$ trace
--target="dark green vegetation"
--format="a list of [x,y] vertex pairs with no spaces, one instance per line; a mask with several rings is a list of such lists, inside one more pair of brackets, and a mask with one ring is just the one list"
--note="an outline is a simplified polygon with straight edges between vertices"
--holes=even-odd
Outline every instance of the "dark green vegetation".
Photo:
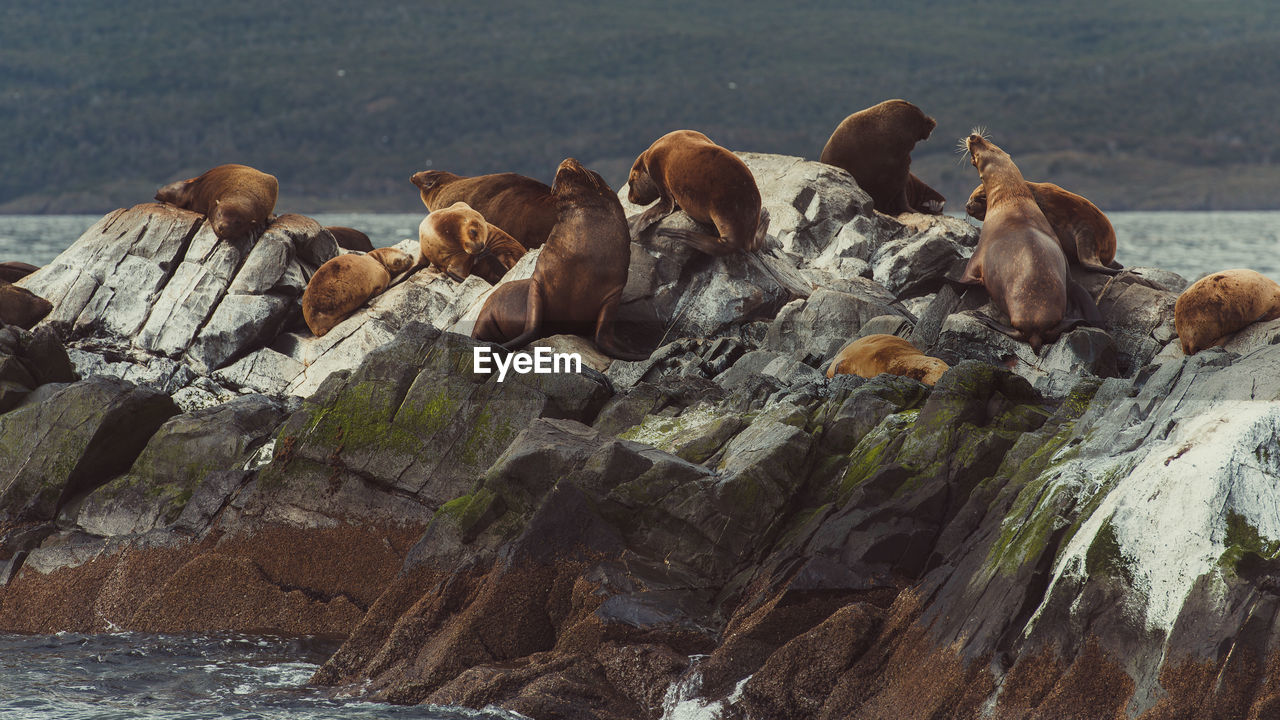
[[101,211],[150,198],[157,186],[225,162],[246,162],[280,177],[282,210],[355,209],[412,211],[419,207],[409,174],[430,167],[468,174],[513,170],[549,180],[559,159],[573,155],[619,184],[634,157],[662,132],[696,127],[727,147],[816,158],[832,129],[846,114],[892,96],[911,99],[940,121],[932,140],[917,148],[915,168],[959,209],[977,177],[971,166],[958,164],[952,143],[975,125],[984,125],[1032,179],[1054,181],[1090,196],[1105,209],[1279,207],[1280,199],[1280,19],[1264,0],[1209,3],[1190,0],[1125,0],[1109,3],[917,2],[909,10],[873,2],[593,3],[292,2],[102,3],[21,0],[7,5],[0,32],[0,212]]

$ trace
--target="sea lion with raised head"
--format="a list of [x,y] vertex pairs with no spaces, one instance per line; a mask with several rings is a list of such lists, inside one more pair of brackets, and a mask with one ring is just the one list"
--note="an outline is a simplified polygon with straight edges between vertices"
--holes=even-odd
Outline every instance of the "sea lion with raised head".
[[479,275],[492,284],[498,283],[502,277],[527,251],[518,241],[495,225],[488,223],[482,215],[464,202],[460,201],[446,208],[431,212],[420,224],[419,235],[422,260],[459,282],[471,274]]
[[542,337],[558,334],[575,334],[593,338],[600,350],[614,358],[629,360],[646,359],[647,355],[628,352],[618,343],[614,319],[627,278],[630,259],[630,234],[620,201],[602,177],[570,158],[560,164],[551,188],[558,204],[558,220],[538,257],[531,278],[500,284],[485,301],[472,332],[473,338],[500,343],[511,350]]
[[1182,350],[1188,356],[1207,348],[1224,344],[1237,332],[1251,324],[1280,318],[1280,284],[1251,269],[1232,269],[1213,273],[1196,281],[1177,297],[1174,309],[1175,327]]
[[820,161],[846,170],[851,173],[859,186],[872,197],[876,211],[892,215],[908,212],[930,212],[929,205],[921,201],[921,207],[911,205],[909,198],[911,152],[917,142],[928,139],[936,125],[935,121],[911,102],[894,98],[849,115],[838,125],[821,152]]
[[[997,308],[1008,316],[1011,325],[1006,326],[980,313],[979,318],[987,325],[1015,339],[1028,342],[1036,354],[1044,343],[1054,341],[1061,333],[1082,322],[1100,323],[1101,317],[1088,294],[1070,279],[1065,255],[1047,219],[1036,203],[1026,181],[1008,154],[978,133],[973,133],[964,142],[972,163],[977,169],[987,194],[987,208],[977,247],[966,266],[961,282],[983,285]],[[1068,318],[1069,300],[1077,305],[1085,318]]]
[[274,209],[278,195],[278,183],[275,177],[244,165],[226,164],[211,169],[197,177],[175,182],[159,188],[154,199],[205,215],[219,239],[237,239],[259,235],[265,230]]
[[47,300],[20,286],[0,280],[0,324],[15,325],[24,329],[30,329],[52,311],[53,305]]
[[464,202],[483,216],[490,223],[502,229],[528,249],[540,247],[546,240],[557,219],[556,201],[551,192],[551,188],[544,183],[515,173],[504,173],[466,177],[447,172],[431,170],[418,172],[410,178],[419,189],[422,202],[432,212],[448,207],[459,201]]
[[950,368],[944,361],[924,354],[908,341],[898,336],[885,334],[874,334],[856,339],[843,347],[829,365],[825,376],[831,378],[838,374],[852,374],[871,379],[883,372],[915,379],[932,386]]
[[325,262],[310,279],[302,297],[302,312],[306,323],[316,337],[322,336],[345,319],[370,299],[386,290],[394,276],[411,269],[414,264],[414,257],[395,248],[380,248],[366,254],[343,254]]
[[638,218],[633,227],[634,234],[641,232],[654,222],[678,209],[682,210],[695,221],[715,227],[717,234],[670,230],[662,233],[680,240],[709,255],[728,255],[742,251],[755,252],[760,248],[768,223],[754,176],[745,163],[730,151],[714,143],[703,133],[691,130],[676,130],[661,137],[637,157],[630,172],[628,183],[628,201],[641,206],[659,201]]
[[[1112,225],[1104,213],[1094,204],[1084,197],[1066,190],[1055,184],[1028,181],[1027,185],[1037,205],[1045,216],[1069,262],[1090,271],[1111,275],[1119,274],[1124,269],[1113,266],[1116,250],[1116,236]],[[980,184],[971,194],[966,204],[966,213],[978,220],[984,220],[987,209],[987,199],[984,186]]]

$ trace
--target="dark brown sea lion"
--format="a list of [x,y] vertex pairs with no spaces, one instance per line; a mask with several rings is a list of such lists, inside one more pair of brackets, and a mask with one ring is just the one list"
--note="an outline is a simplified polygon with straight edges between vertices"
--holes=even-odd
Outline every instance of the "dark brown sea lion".
[[615,335],[614,317],[627,279],[630,259],[630,234],[620,201],[601,176],[569,157],[560,164],[551,188],[558,203],[558,221],[539,254],[531,278],[499,285],[487,299],[477,319],[471,336],[483,340],[498,342],[510,350],[539,338],[557,334],[573,334],[592,337],[600,350],[617,359],[638,360],[648,357],[624,351]]
[[630,172],[628,198],[632,204],[644,206],[657,200],[658,204],[643,213],[632,230],[637,233],[679,208],[696,221],[714,226],[719,235],[682,231],[665,232],[710,255],[727,255],[742,251],[755,252],[761,245],[767,226],[767,215],[763,213],[761,196],[753,175],[745,163],[730,151],[714,143],[703,133],[691,130],[677,130],[662,136],[637,157]]
[[837,127],[823,149],[820,158],[821,162],[845,169],[852,174],[858,185],[872,197],[876,211],[893,215],[911,211],[930,212],[927,208],[913,206],[908,198],[911,152],[917,142],[928,139],[936,123],[915,105],[904,100],[895,99],[886,101],[848,116]]
[[459,201],[448,207],[431,212],[420,224],[419,236],[422,259],[459,282],[473,273],[493,284],[498,283],[505,274],[527,251],[518,241],[495,225],[488,223],[482,215],[464,202]]
[[325,227],[334,237],[339,247],[348,250],[368,253],[374,249],[370,238],[363,232],[350,227],[338,226]]
[[219,239],[237,239],[259,235],[265,230],[275,206],[278,195],[278,183],[275,177],[244,165],[228,164],[213,168],[197,177],[175,182],[160,188],[154,199],[205,215]]
[[7,261],[5,262],[0,262],[0,281],[11,282],[15,282],[39,269],[38,267],[24,262],[16,261]]
[[950,368],[943,360],[925,355],[907,340],[893,335],[883,334],[873,334],[853,341],[840,350],[827,369],[826,376],[830,378],[837,374],[854,374],[871,379],[883,372],[915,379],[932,386]]
[[[1027,184],[1037,205],[1044,214],[1069,262],[1094,272],[1115,275],[1123,271],[1113,265],[1116,251],[1116,236],[1113,227],[1104,213],[1090,201],[1055,184],[1029,181]],[[985,220],[987,201],[984,186],[980,184],[971,194],[966,204],[966,213],[978,220]]]
[[415,262],[412,256],[394,248],[379,248],[367,254],[346,254],[335,257],[322,264],[309,281],[302,298],[302,312],[307,325],[316,336],[322,336],[370,299],[386,290],[393,276],[410,269]]
[[940,193],[925,183],[913,174],[909,173],[906,190],[908,205],[918,212],[934,215],[942,215],[945,207],[945,197]]
[[461,200],[483,215],[487,222],[497,226],[515,238],[527,249],[539,248],[546,240],[557,220],[556,203],[549,186],[539,181],[512,172],[471,177],[465,177],[442,171],[422,171],[413,175],[411,180],[419,188],[422,201],[429,211],[441,210]]
[[1054,341],[1062,332],[1083,320],[1068,318],[1069,292],[1089,321],[1099,324],[1100,316],[1089,295],[1070,280],[1065,257],[1051,226],[1038,206],[1024,178],[1008,154],[975,132],[966,139],[966,147],[986,189],[988,205],[978,244],[965,269],[961,282],[982,284],[997,307],[1009,317],[1011,328],[979,314],[985,324],[1016,339],[1028,342],[1037,354],[1042,343]]
[[53,307],[52,303],[22,287],[0,280],[0,324],[16,325],[25,329],[30,329],[50,312]]
[[1177,299],[1174,310],[1175,326],[1183,352],[1187,355],[1192,355],[1206,348],[1224,344],[1237,332],[1251,324],[1280,318],[1280,284],[1255,271],[1248,269],[1232,269],[1213,273],[1193,283]]

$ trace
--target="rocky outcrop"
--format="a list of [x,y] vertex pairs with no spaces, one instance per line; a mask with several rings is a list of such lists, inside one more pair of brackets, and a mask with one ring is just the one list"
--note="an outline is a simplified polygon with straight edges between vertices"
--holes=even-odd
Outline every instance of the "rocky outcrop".
[[[315,684],[390,702],[498,706],[535,718],[862,718],[1269,718],[1279,705],[1275,587],[1280,551],[1277,437],[1280,433],[1280,325],[1263,323],[1196,357],[1182,357],[1170,318],[1181,278],[1144,267],[1114,277],[1077,273],[1110,327],[1074,329],[1036,355],[973,317],[993,310],[983,291],[943,281],[971,251],[977,231],[955,218],[879,215],[843,171],[795,159],[743,154],[760,182],[772,220],[768,248],[757,256],[701,257],[661,233],[693,222],[677,212],[635,238],[621,327],[655,350],[639,363],[590,355],[580,371],[504,376],[475,368],[476,351],[504,352],[467,336],[491,285],[475,277],[462,284],[421,272],[410,275],[322,339],[295,330],[289,317],[300,281],[328,249],[304,218],[282,221],[250,248],[210,241],[199,221],[157,205],[112,214],[35,280],[58,299],[49,321],[33,333],[0,329],[0,528],[0,629],[11,631],[235,631],[339,634],[347,640],[314,677]],[[830,355],[857,335],[896,333],[953,366],[933,388],[903,377],[824,377]],[[530,276],[535,250],[502,281]],[[587,341],[559,336],[545,346],[572,350]]]

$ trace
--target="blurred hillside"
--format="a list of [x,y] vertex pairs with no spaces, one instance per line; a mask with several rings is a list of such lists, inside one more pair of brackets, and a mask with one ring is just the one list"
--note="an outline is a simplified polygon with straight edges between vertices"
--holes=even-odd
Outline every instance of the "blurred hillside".
[[249,163],[281,178],[281,210],[414,210],[420,208],[409,174],[428,167],[468,174],[513,170],[547,180],[562,158],[574,155],[618,185],[636,154],[663,132],[683,127],[700,129],[728,148],[816,157],[832,129],[847,114],[892,96],[910,99],[939,121],[934,137],[916,148],[915,172],[948,195],[950,211],[961,208],[977,174],[954,153],[954,141],[976,125],[984,125],[1032,179],[1058,181],[1110,210],[1280,208],[1280,18],[1264,0],[1122,0],[1107,3],[913,2],[909,12],[872,2],[600,3],[569,0],[556,3],[261,1],[84,3],[67,0],[11,0],[0,33],[0,212],[96,212],[149,199],[157,186],[225,162]]

